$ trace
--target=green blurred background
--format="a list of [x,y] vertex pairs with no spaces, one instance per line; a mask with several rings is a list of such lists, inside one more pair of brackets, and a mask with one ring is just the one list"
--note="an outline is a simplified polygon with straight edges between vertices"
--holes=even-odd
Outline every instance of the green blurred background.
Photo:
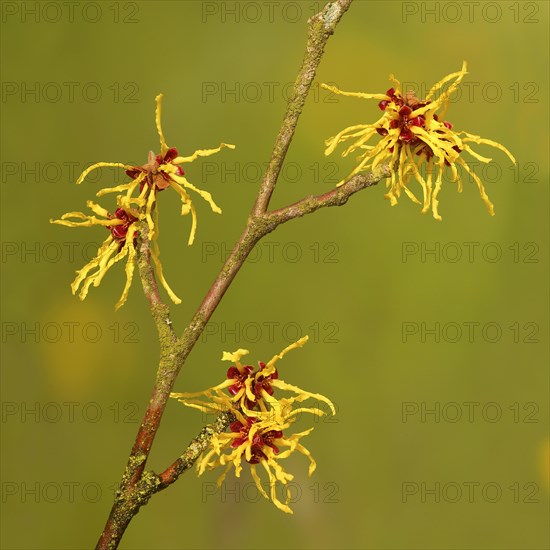
[[[482,174],[498,215],[489,217],[472,181],[460,195],[449,181],[441,192],[440,224],[405,198],[393,209],[384,199],[382,185],[358,194],[343,208],[322,211],[279,228],[259,245],[259,253],[242,269],[180,375],[177,391],[201,390],[222,380],[226,367],[220,360],[222,351],[249,347],[253,361],[269,358],[302,333],[310,333],[310,344],[286,357],[280,371],[285,380],[328,396],[339,406],[335,420],[319,421],[306,442],[319,466],[310,480],[304,456],[288,462],[295,477],[295,515],[287,516],[256,494],[247,473],[240,481],[229,475],[225,493],[213,493],[214,472],[198,479],[192,471],[151,501],[133,521],[120,547],[130,549],[224,548],[548,548],[548,2],[372,2],[356,0],[330,40],[273,201],[275,207],[327,190],[352,167],[353,158],[323,157],[323,140],[348,125],[374,121],[379,112],[375,101],[330,97],[317,83],[331,81],[343,89],[385,92],[388,73],[425,88],[469,61],[461,102],[453,102],[446,118],[460,129],[505,143],[519,161],[516,171],[498,150],[476,147],[496,161]],[[106,168],[78,188],[73,183],[81,170],[95,160],[145,163],[148,150],[159,148],[154,125],[154,96],[163,91],[166,142],[184,154],[226,141],[238,147],[186,167],[189,180],[211,191],[225,213],[216,217],[198,196],[199,226],[195,246],[186,247],[190,218],[180,218],[174,193],[161,194],[161,247],[166,277],[183,301],[171,314],[178,332],[188,322],[244,225],[285,109],[283,90],[294,79],[303,55],[307,19],[322,2],[256,2],[142,1],[65,4],[61,2],[2,2],[2,547],[8,549],[81,549],[93,547],[110,509],[113,486],[120,477],[154,379],[158,352],[153,324],[136,279],[126,305],[116,314],[113,307],[124,285],[123,268],[113,269],[83,304],[70,293],[69,282],[106,234],[100,229],[70,229],[48,224],[50,218],[82,208],[100,187],[123,181],[123,172]],[[148,466],[158,471],[172,461],[205,422],[201,415],[174,402],[169,405]]]

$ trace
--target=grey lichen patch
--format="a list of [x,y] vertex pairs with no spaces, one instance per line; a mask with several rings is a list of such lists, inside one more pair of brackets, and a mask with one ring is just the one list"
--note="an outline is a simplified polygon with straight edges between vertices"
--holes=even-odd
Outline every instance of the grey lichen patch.
[[146,461],[147,457],[144,453],[139,453],[130,456],[118,489],[115,494],[115,498],[118,500],[124,500],[125,496],[125,492],[129,485],[134,474],[139,467]]
[[157,490],[160,483],[159,477],[153,471],[145,471],[132,493],[131,498],[135,506],[140,507],[146,504],[150,498]]
[[156,493],[160,484],[158,476],[153,471],[144,471],[138,483],[129,491],[117,495],[119,502],[119,510],[117,514],[117,522],[122,525],[129,523],[131,519],[139,510],[143,506],[147,504],[152,495]]
[[182,460],[186,468],[190,468],[198,458],[209,446],[213,435],[221,433],[225,431],[231,422],[235,421],[235,415],[229,411],[222,411],[214,422],[204,427],[196,438],[192,440],[185,452],[181,457]]
[[342,9],[339,3],[333,2],[327,6],[326,11],[323,17],[324,24],[326,29],[328,30],[333,28],[341,16],[342,14]]
[[391,175],[392,170],[389,164],[385,164],[378,166],[372,173],[372,180],[377,183],[378,183],[379,180],[392,176]]
[[159,330],[159,343],[161,354],[161,359],[166,358],[172,358],[178,355],[180,350],[181,343],[176,337],[172,329],[171,325],[166,324],[163,328],[163,330]]
[[131,477],[136,470],[138,468],[146,461],[147,457],[144,453],[137,453],[130,456],[128,462],[127,466],[124,473],[123,481]]
[[192,346],[191,342],[194,342],[194,335],[197,331],[201,331],[204,327],[206,325],[207,319],[202,311],[198,311],[193,318],[188,328],[184,334],[181,338],[182,342],[190,349]]
[[256,217],[254,218],[253,227],[253,234],[252,236],[254,244],[260,240],[263,237],[276,229],[277,225],[269,216],[263,215],[265,216]]

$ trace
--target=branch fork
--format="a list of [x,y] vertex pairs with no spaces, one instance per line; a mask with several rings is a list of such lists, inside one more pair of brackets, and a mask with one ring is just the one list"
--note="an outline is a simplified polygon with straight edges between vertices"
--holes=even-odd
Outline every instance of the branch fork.
[[230,412],[221,412],[214,422],[204,427],[175,461],[159,474],[145,470],[146,463],[172,389],[183,365],[234,278],[257,243],[281,224],[314,212],[321,208],[344,205],[352,195],[390,176],[389,166],[382,166],[372,173],[355,175],[341,186],[320,195],[306,197],[295,203],[276,210],[268,211],[269,204],[300,116],[327,42],[341,18],[354,0],[336,0],[327,4],[323,10],[308,20],[308,39],[303,63],[296,79],[283,122],[275,142],[270,160],[263,178],[258,195],[247,223],[232,252],[182,335],[178,336],[172,324],[169,307],[161,298],[151,262],[147,224],[143,222],[140,233],[138,266],[144,292],[157,329],[160,345],[160,359],[155,383],[143,421],[139,429],[108,519],[97,545],[96,550],[112,550],[117,548],[127,527],[132,519],[154,494],[168,487],[193,465],[203,451],[207,449],[213,435],[224,432],[235,419]]

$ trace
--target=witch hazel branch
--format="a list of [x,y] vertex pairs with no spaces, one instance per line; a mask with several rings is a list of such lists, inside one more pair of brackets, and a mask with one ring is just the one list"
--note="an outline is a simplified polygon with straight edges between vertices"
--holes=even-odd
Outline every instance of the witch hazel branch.
[[[187,165],[218,153],[227,155],[236,145],[224,143],[182,156],[177,148],[168,146],[162,128],[162,93],[156,97],[155,124],[159,141],[158,152],[149,152],[143,165],[135,166],[117,162],[99,162],[86,169],[76,181],[80,185],[91,171],[104,168],[124,169],[128,182],[96,191],[96,199],[87,201],[88,213],[71,211],[50,222],[72,228],[87,227],[103,231],[106,236],[95,257],[77,272],[70,289],[82,300],[104,281],[110,269],[124,261],[126,280],[116,308],[126,303],[136,270],[156,326],[160,351],[158,368],[147,409],[135,439],[108,518],[97,544],[97,549],[116,549],[131,521],[152,496],[170,486],[195,465],[199,476],[211,470],[221,470],[217,483],[221,485],[231,469],[237,477],[247,467],[260,493],[284,513],[292,513],[288,485],[294,476],[285,466],[285,460],[296,453],[309,462],[308,475],[312,475],[318,465],[302,441],[314,428],[298,431],[292,427],[299,416],[314,418],[336,413],[330,398],[290,383],[292,368],[285,368],[281,378],[278,363],[288,352],[304,346],[309,337],[305,335],[266,362],[258,361],[255,367],[242,361],[250,352],[244,349],[222,353],[222,360],[229,363],[224,380],[200,392],[173,391],[177,378],[188,356],[245,261],[258,242],[282,224],[324,208],[345,205],[354,194],[388,180],[386,197],[394,207],[403,193],[420,206],[423,213],[430,211],[435,219],[440,221],[439,202],[445,173],[461,192],[460,169],[472,177],[491,216],[495,211],[482,182],[463,159],[464,152],[485,163],[491,161],[473,149],[471,145],[488,146],[501,150],[515,163],[513,155],[500,143],[462,131],[458,133],[446,118],[449,96],[466,74],[467,65],[441,79],[422,99],[414,91],[403,90],[399,81],[391,74],[392,87],[384,93],[345,92],[332,86],[321,84],[334,93],[355,98],[380,100],[372,112],[375,122],[363,122],[346,128],[327,140],[325,154],[332,154],[341,143],[349,142],[341,156],[358,153],[356,167],[336,187],[272,211],[268,208],[326,44],[354,0],[334,0],[309,20],[306,51],[287,104],[287,109],[255,201],[244,228],[231,253],[186,328],[179,336],[173,324],[163,293],[176,305],[181,304],[180,289],[169,286],[163,270],[158,241],[160,230],[160,203],[176,199],[181,206],[181,215],[191,219],[187,244],[192,246],[199,226],[194,200],[198,196],[207,203],[213,213],[222,214],[222,210],[209,191],[196,187],[187,173]],[[188,408],[217,415],[215,421],[205,426],[159,474],[145,468],[166,406],[175,399]],[[316,367],[305,364],[314,387]],[[302,352],[302,361],[307,362],[307,352]],[[179,382],[184,391],[186,380]]]

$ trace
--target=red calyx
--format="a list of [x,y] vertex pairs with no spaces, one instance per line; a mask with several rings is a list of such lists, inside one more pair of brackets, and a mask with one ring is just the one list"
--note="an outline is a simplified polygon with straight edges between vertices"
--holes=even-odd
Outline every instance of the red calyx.
[[252,366],[244,366],[242,374],[236,366],[230,367],[227,372],[227,378],[235,380],[235,383],[228,387],[228,392],[234,396],[238,394],[241,389],[245,387],[246,379],[252,378],[250,388],[256,399],[251,401],[247,396],[245,402],[247,409],[254,409],[257,405],[259,400],[262,399],[262,392],[266,391],[269,395],[273,395],[274,391],[271,385],[272,380],[278,379],[278,372],[276,370],[267,376],[260,374],[266,366],[264,362],[259,362],[259,370],[255,372]]
[[390,121],[390,128],[393,129],[400,128],[399,140],[402,142],[414,144],[418,139],[410,127],[423,127],[425,123],[425,119],[424,115],[410,116],[414,114],[414,110],[409,105],[401,104],[401,107],[398,112],[398,117]]
[[408,124],[414,126],[423,126],[425,122],[425,118],[421,115],[416,117],[408,119]]
[[[257,464],[263,459],[267,459],[267,455],[262,451],[263,447],[268,446],[272,448],[276,455],[279,453],[279,448],[274,444],[274,440],[279,439],[283,437],[283,432],[279,430],[271,430],[261,434],[257,433],[252,437],[251,454],[251,458],[247,461],[252,464]],[[233,448],[237,448],[247,441],[250,429],[256,420],[247,416],[245,425],[238,421],[234,422],[230,424],[230,430],[234,433],[240,434],[240,437],[235,438],[231,444]]]
[[156,160],[159,165],[162,164],[166,164],[170,163],[178,156],[178,152],[176,148],[169,148],[163,157],[162,155],[156,155]]
[[[266,391],[269,395],[273,395],[274,391],[271,385],[272,380],[278,379],[278,371],[274,370],[270,375],[266,376],[261,374],[256,378],[254,384],[253,382],[252,388],[257,400],[262,398],[262,391]],[[262,372],[266,365],[265,363],[259,361],[259,372]]]
[[[159,171],[159,166],[165,164],[171,164],[178,156],[178,152],[176,148],[169,148],[164,155],[159,154],[155,156],[151,151],[148,163],[142,166],[135,166],[125,171],[128,176],[135,180],[140,174],[144,173],[148,176],[140,183],[140,193],[143,189],[144,185],[150,185],[157,191],[161,191],[169,187],[171,180],[170,174],[163,171]],[[182,176],[185,174],[181,166],[176,166],[176,175]]]
[[241,389],[245,387],[245,382],[248,377],[253,373],[254,369],[250,366],[244,366],[242,374],[236,366],[233,366],[228,369],[227,374],[227,379],[232,379],[236,382],[234,384],[228,387],[228,392],[232,395],[236,395]]
[[143,170],[139,167],[133,167],[125,171],[125,172],[130,178],[135,179],[138,177]]
[[399,138],[401,141],[406,143],[410,141],[415,137],[411,130],[407,127],[403,127],[400,134]]
[[403,117],[408,117],[409,114],[411,114],[412,110],[409,106],[405,105],[401,107],[401,108],[399,111],[399,115]]
[[109,214],[109,218],[114,219],[121,220],[126,223],[105,227],[111,232],[112,237],[119,242],[119,251],[124,244],[129,227],[133,222],[137,221],[137,219],[122,208],[118,207],[115,211],[114,215]]

